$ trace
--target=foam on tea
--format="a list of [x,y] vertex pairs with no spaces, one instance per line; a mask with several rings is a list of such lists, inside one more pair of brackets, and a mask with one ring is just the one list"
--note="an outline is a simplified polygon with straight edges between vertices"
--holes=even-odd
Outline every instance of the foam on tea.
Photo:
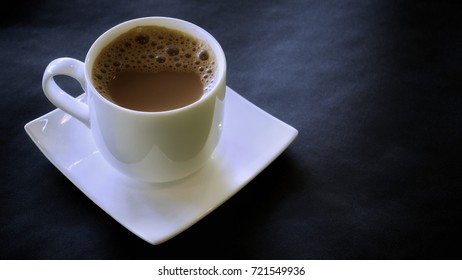
[[92,70],[92,79],[96,89],[107,99],[123,107],[141,111],[162,111],[176,109],[192,103],[201,98],[202,95],[210,89],[213,83],[215,68],[215,59],[209,46],[204,42],[185,33],[159,26],[139,26],[128,31],[117,38],[104,48],[98,56]]

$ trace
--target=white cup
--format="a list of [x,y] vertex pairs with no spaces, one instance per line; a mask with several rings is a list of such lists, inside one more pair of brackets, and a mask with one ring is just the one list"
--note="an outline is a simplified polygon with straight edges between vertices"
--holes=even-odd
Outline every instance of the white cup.
[[[42,83],[43,89],[48,99],[56,106],[80,121],[90,129],[95,143],[103,157],[117,170],[133,179],[151,182],[164,182],[176,180],[188,176],[201,168],[211,156],[219,140],[222,129],[225,90],[226,86],[226,62],[224,53],[220,45],[208,32],[193,24],[179,19],[160,17],[147,17],[124,22],[108,30],[95,41],[88,52],[84,63],[71,58],[59,58],[51,62],[45,70]],[[184,32],[208,44],[214,54],[216,64],[213,84],[210,89],[197,101],[184,107],[168,111],[154,112],[144,112],[127,109],[109,101],[98,92],[92,82],[91,73],[95,60],[102,49],[120,35],[135,27],[148,25],[161,26]],[[52,78],[57,75],[66,75],[78,80],[87,96],[86,103],[81,102],[71,96],[59,87]]]

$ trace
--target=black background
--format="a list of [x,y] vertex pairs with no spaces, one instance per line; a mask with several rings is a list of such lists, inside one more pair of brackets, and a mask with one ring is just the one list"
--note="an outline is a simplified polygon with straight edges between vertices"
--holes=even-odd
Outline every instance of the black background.
[[[19,7],[9,0],[3,4],[0,25],[1,154],[2,158],[0,200],[0,258],[5,259],[401,259],[460,259],[462,158],[461,12],[455,6],[442,1],[108,1],[21,1]],[[92,42],[107,29],[123,21],[144,16],[170,16],[190,21],[209,31],[222,45],[228,61],[228,85],[256,105],[299,130],[298,138],[280,157],[235,196],[195,225],[164,244],[153,246],[140,239],[113,220],[66,179],[40,152],[22,129],[27,122],[54,109],[41,90],[41,78],[46,65],[54,58],[66,56],[83,60]],[[63,79],[62,84],[77,96],[81,91],[74,80]]]

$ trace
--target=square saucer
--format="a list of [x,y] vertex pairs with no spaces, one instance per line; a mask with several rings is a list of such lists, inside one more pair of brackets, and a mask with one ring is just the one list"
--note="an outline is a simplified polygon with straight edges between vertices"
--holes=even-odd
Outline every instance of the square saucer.
[[219,143],[209,162],[201,169],[189,177],[173,182],[157,184],[136,181],[121,174],[105,161],[93,141],[90,130],[74,118],[59,109],[53,111],[26,124],[25,129],[29,136],[47,158],[78,188],[95,203],[122,225],[144,240],[152,244],[159,244],[177,235],[198,221],[230,198],[263,170],[285,150],[298,134],[297,130],[267,113],[245,99],[227,86],[222,136]]

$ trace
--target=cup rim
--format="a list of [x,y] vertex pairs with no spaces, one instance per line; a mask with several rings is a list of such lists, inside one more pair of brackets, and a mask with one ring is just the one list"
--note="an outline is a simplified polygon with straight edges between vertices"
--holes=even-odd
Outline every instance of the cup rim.
[[[112,27],[99,36],[93,43],[87,53],[85,60],[84,72],[87,83],[87,92],[89,87],[94,96],[106,104],[122,111],[142,115],[162,115],[176,113],[193,108],[213,97],[215,92],[226,82],[226,60],[224,52],[220,44],[209,32],[193,23],[180,19],[171,17],[155,16],[150,17],[143,17],[130,20],[120,23]],[[182,107],[163,111],[142,111],[126,108],[111,101],[106,98],[94,87],[91,76],[92,68],[94,61],[103,48],[110,42],[120,35],[129,30],[138,26],[149,26],[147,25],[160,26],[186,33],[194,37],[197,37],[186,30],[186,28],[202,34],[208,39],[200,38],[200,40],[204,41],[210,46],[214,53],[216,60],[216,77],[211,89],[199,99],[194,102]],[[109,42],[102,43],[108,39]]]

